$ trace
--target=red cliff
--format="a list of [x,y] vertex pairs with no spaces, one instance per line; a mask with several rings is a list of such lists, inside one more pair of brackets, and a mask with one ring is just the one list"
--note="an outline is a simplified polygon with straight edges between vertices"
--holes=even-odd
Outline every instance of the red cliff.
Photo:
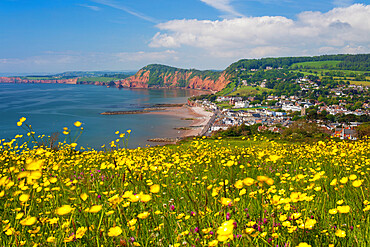
[[[157,88],[161,87],[178,88],[178,87],[195,89],[215,91],[219,91],[223,89],[230,81],[228,77],[225,72],[218,72],[219,74],[215,76],[211,77],[204,74],[200,71],[191,70],[173,69],[166,69],[165,65],[163,69],[160,70],[155,68],[154,70],[146,67],[138,71],[135,75],[122,80],[116,82],[117,87],[118,86],[134,88]],[[216,71],[211,73],[217,73]]]
[[49,79],[41,80],[27,79],[16,77],[0,77],[0,83],[37,83],[56,84],[77,84],[77,82],[78,78],[68,79]]

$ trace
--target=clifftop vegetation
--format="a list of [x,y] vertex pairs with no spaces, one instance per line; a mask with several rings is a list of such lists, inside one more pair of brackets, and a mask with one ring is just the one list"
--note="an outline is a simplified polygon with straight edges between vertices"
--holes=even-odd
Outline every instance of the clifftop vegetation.
[[203,80],[208,79],[215,81],[219,78],[222,72],[218,71],[208,70],[203,71],[194,69],[185,69],[177,68],[169,66],[157,64],[152,64],[146,66],[140,70],[141,74],[140,75],[144,74],[145,72],[150,71],[149,78],[149,86],[164,86],[164,78],[167,76],[173,77],[176,76],[176,73],[180,74],[178,84],[181,87],[186,87],[189,85],[189,81],[194,77],[198,77]]
[[[293,65],[297,63],[311,62],[326,61],[339,61],[339,62],[329,64],[332,66],[327,66],[326,68],[349,70],[366,71],[370,70],[370,54],[347,55],[343,54],[337,55],[327,55],[308,57],[285,57],[273,58],[251,59],[243,59],[230,65],[225,71],[229,74],[233,74],[238,71],[242,69],[248,70],[255,69],[266,69],[267,67],[278,68],[288,68]],[[321,67],[325,69],[325,66]]]

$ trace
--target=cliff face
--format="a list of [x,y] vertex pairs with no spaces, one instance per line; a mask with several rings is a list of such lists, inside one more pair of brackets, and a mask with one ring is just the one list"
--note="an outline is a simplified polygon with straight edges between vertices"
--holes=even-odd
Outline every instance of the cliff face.
[[176,87],[196,89],[216,91],[220,91],[230,82],[229,77],[225,72],[206,72],[194,70],[190,70],[178,69],[166,66],[158,67],[160,65],[155,65],[156,67],[152,68],[149,66],[142,69],[138,71],[135,75],[125,79],[116,82],[117,87],[118,86],[136,88],[151,88],[168,87],[172,88]]
[[77,84],[77,78],[69,79],[62,79],[48,80],[50,79],[45,80],[41,80],[25,79],[17,77],[0,77],[0,83],[35,83],[58,84]]

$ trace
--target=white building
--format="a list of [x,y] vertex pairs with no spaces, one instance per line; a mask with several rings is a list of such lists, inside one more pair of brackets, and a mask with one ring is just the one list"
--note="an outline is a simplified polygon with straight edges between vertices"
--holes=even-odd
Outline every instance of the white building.
[[283,105],[282,106],[282,110],[287,111],[301,111],[301,106],[297,106],[292,104],[287,105],[285,104]]
[[249,107],[249,103],[251,102],[247,101],[237,101],[239,102],[235,102],[235,104],[234,108],[247,108]]

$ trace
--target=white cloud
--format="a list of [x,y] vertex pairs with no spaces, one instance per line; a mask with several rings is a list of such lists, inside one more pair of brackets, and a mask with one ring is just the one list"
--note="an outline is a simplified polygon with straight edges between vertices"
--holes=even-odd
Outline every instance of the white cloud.
[[82,4],[78,4],[79,6],[87,8],[94,11],[100,11],[101,9],[99,7],[91,5]]
[[120,10],[144,20],[154,23],[158,23],[158,21],[153,18],[139,12],[131,9],[113,0],[90,0],[93,2],[107,6],[113,8]]
[[174,20],[156,25],[161,30],[152,38],[149,47],[161,47],[172,48],[185,47],[189,48],[194,47],[199,48],[215,57],[228,57],[232,58],[243,57],[279,56],[292,55],[316,55],[324,52],[335,53],[350,52],[348,53],[370,52],[370,9],[370,5],[357,4],[347,7],[335,8],[325,13],[319,12],[303,12],[298,15],[296,20],[280,16],[246,17],[213,21],[192,19]]
[[231,5],[231,0],[199,0],[201,1],[212,7],[217,9],[223,12],[230,14],[234,16],[243,16],[243,15],[237,12]]

